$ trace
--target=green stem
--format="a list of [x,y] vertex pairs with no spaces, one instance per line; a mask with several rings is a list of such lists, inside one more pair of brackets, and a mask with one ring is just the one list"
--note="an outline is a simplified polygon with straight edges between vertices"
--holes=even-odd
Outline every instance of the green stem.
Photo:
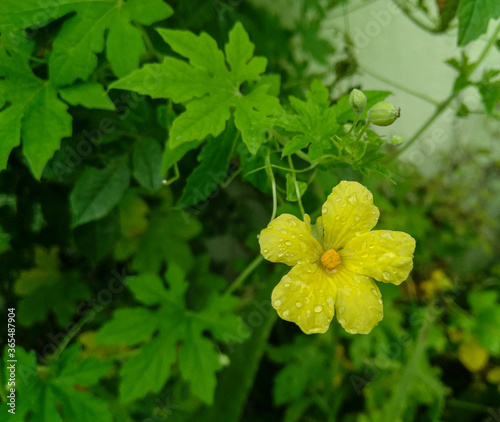
[[224,294],[227,295],[231,294],[234,291],[242,284],[255,269],[263,260],[263,258],[260,254],[256,257],[252,261],[243,271],[236,279],[226,290]]
[[272,192],[273,198],[273,209],[271,218],[270,222],[271,221],[276,217],[277,209],[277,200],[276,183],[275,179],[274,174],[272,171],[270,160],[270,155],[268,154],[266,158],[266,171],[271,181]]
[[366,67],[359,65],[360,69],[365,73],[379,80],[400,90],[423,100],[438,107],[439,102],[427,96],[398,83],[375,72]]
[[450,94],[450,96],[441,103],[440,103],[435,112],[420,128],[411,138],[390,157],[388,161],[392,161],[400,155],[412,145],[429,127],[441,114],[448,106],[458,93],[458,92]]
[[297,182],[296,175],[295,176],[293,161],[291,156],[288,156],[288,160],[291,171],[292,169],[292,174],[293,182],[295,187],[297,198],[297,199],[302,216],[303,220],[305,216],[305,212],[304,210],[301,198],[300,190]]
[[429,329],[433,322],[434,316],[430,310],[430,308],[426,308],[423,323],[421,328],[412,354],[408,362],[402,371],[400,379],[398,383],[394,388],[391,398],[384,410],[388,422],[397,422],[401,420],[401,416],[405,409],[408,394],[413,384],[418,371],[418,366],[427,348]]
[[[292,171],[296,173],[300,173],[307,172],[313,169],[318,165],[314,164],[306,168]],[[279,165],[270,164],[270,167],[282,170],[289,172],[291,172],[292,170],[289,168],[278,166]],[[244,175],[245,177],[251,174],[268,168],[268,166],[264,166],[253,170],[249,172]]]
[[74,336],[77,335],[81,328],[90,320],[94,317],[93,311],[88,313],[88,314],[81,318],[79,322],[73,327],[71,331],[67,333],[52,356],[50,360],[57,360]]
[[396,5],[400,8],[407,17],[409,19],[416,25],[422,29],[428,32],[432,33],[436,33],[440,32],[440,29],[431,27],[425,24],[419,20],[414,16],[413,15],[409,8],[402,4],[398,1],[397,0],[393,0]]
[[[456,96],[463,88],[455,92],[452,92],[449,97],[439,104],[435,112],[409,140],[390,157],[388,161],[391,161],[399,156],[413,144],[441,114],[448,106]],[[477,61],[472,66],[469,74],[472,74],[486,57],[489,51],[495,43],[497,38],[500,33],[500,24],[499,24],[489,41],[481,53]]]
[[349,131],[349,132],[345,135],[348,136],[351,134],[358,123],[360,118],[360,114],[357,114],[356,118]]
[[180,174],[179,170],[178,165],[176,162],[174,165],[174,176],[172,179],[164,181],[163,185],[167,186],[173,183],[179,179],[180,178]]

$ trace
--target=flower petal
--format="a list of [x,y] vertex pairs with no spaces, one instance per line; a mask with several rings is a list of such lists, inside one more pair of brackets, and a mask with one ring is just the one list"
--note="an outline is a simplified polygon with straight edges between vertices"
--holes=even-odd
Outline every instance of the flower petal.
[[337,320],[344,328],[348,332],[352,334],[367,334],[383,319],[383,306],[380,292],[376,284],[371,278],[354,273],[342,266],[335,275],[334,280],[338,287],[336,304],[335,305],[337,312]]
[[277,311],[280,317],[285,320],[294,322],[307,334],[326,332],[334,315],[334,305],[337,292],[337,288],[333,282],[331,277],[325,270],[315,263],[307,263],[305,264],[300,264],[292,268],[290,272],[282,278],[280,282],[274,289],[272,293],[272,305]]
[[304,263],[309,262],[318,261],[322,253],[322,248],[318,242],[311,233],[310,224],[300,220],[296,217],[290,214],[283,214],[278,217],[269,223],[268,227],[262,230],[259,237],[259,242],[261,249],[261,254],[268,260],[272,262],[280,262],[292,266],[300,262]]
[[360,234],[371,230],[377,223],[379,216],[379,211],[377,207],[373,205],[373,195],[367,188],[356,182],[343,181],[333,188],[322,208],[322,223],[324,230],[324,250],[333,249],[338,250],[345,246],[349,240]]
[[362,234],[350,240],[341,253],[341,259],[345,266],[350,270],[359,274],[375,278],[377,280],[398,285],[407,278],[409,273],[413,267],[413,255],[416,243],[414,239],[409,235],[403,232],[386,230],[377,230]]

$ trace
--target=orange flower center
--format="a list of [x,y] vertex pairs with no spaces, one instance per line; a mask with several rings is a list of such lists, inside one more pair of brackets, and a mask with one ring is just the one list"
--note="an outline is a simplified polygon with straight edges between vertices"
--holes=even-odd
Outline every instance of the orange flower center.
[[332,269],[336,267],[341,261],[339,253],[333,249],[329,249],[331,250],[325,251],[321,257],[321,264],[325,267],[329,269]]

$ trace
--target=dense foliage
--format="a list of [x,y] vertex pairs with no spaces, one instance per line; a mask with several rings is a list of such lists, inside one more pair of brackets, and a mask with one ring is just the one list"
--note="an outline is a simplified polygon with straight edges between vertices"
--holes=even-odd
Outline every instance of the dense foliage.
[[[392,86],[382,91],[351,83],[359,71],[355,43],[348,27],[337,29],[335,39],[324,38],[320,28],[332,13],[348,18],[349,11],[373,2],[338,0],[214,0],[0,0],[0,310],[7,325],[7,309],[16,308],[16,414],[8,413],[9,346],[4,349],[0,374],[1,420],[34,422],[145,421],[429,421],[500,421],[500,296],[499,279],[500,155],[480,142],[443,153],[439,170],[428,176],[403,153],[425,143],[433,124],[446,110],[466,125],[474,115],[483,117],[484,137],[499,135],[500,66],[484,68],[484,61],[500,48],[500,3],[495,0],[399,0],[380,2],[380,8],[395,8],[436,38],[456,34],[457,56],[440,58],[456,70],[456,79],[449,81],[450,93],[409,140],[387,135],[374,123],[387,124],[385,115],[367,118],[369,109],[390,97]],[[285,212],[302,218],[305,209],[315,221],[328,194],[342,180],[358,181],[369,188],[381,213],[378,228],[404,231],[417,240],[412,273],[400,286],[380,283],[385,318],[367,335],[346,333],[334,319],[327,333],[306,335],[297,326],[278,318],[270,303],[271,292],[288,268],[262,260],[257,237],[273,218]],[[483,103],[473,110],[461,96],[470,89],[478,91]],[[368,103],[358,110],[349,95],[353,87],[362,90]],[[479,53],[469,56],[463,46],[480,43]],[[9,332],[2,327],[0,338],[6,345]],[[400,119],[411,117],[412,110],[403,110]]]

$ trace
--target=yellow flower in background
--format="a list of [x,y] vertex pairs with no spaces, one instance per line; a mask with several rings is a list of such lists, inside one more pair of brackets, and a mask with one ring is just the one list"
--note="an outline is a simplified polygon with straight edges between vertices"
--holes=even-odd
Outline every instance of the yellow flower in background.
[[420,283],[420,287],[423,292],[425,297],[429,299],[435,298],[436,294],[453,287],[453,283],[452,282],[441,269],[437,269],[432,272],[430,279],[424,281]]
[[477,372],[481,370],[485,367],[488,362],[489,358],[489,354],[487,350],[481,346],[479,344],[476,340],[472,340],[461,344],[458,350],[458,355],[459,359],[466,368],[471,372]]
[[337,319],[347,332],[367,334],[384,317],[381,294],[373,279],[398,285],[406,279],[413,266],[414,239],[406,233],[387,230],[370,231],[378,222],[379,210],[373,204],[373,196],[369,190],[357,182],[342,181],[332,191],[323,206],[321,215],[312,227],[310,217],[306,214],[303,222],[291,214],[283,214],[276,218],[260,233],[259,240],[262,255],[269,261],[283,263],[294,267],[281,280],[272,293],[272,304],[282,319],[296,323],[307,334],[327,332],[336,310]]

